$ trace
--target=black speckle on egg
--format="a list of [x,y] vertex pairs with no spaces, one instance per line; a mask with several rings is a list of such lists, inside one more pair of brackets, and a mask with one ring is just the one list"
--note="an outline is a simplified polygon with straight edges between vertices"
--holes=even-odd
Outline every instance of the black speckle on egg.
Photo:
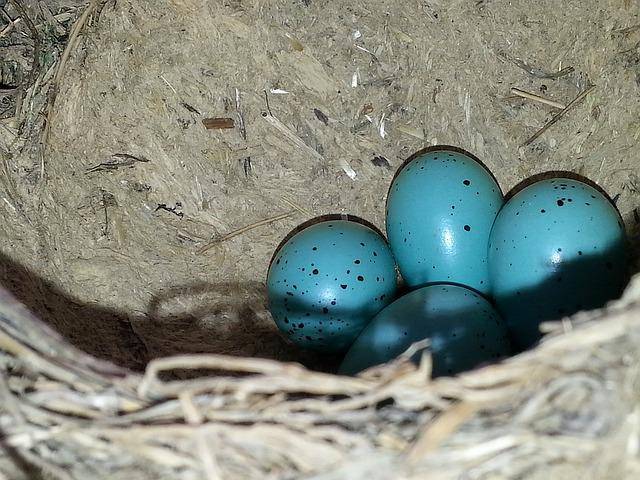
[[558,252],[562,252],[562,248],[558,248],[557,251]]
[[348,270],[350,269],[346,270],[346,274],[350,274],[350,270]]
[[286,291],[288,292],[285,293],[289,296],[294,296],[293,292]]
[[347,289],[348,285],[346,284],[342,284],[339,286],[343,289]]
[[298,326],[298,328],[303,328],[304,326],[304,324],[303,323],[299,323]]
[[563,200],[557,200],[557,205],[560,207],[562,207],[564,204]]
[[335,306],[336,305],[336,301],[334,300],[330,302],[332,306],[333,304]]
[[315,275],[317,275],[319,272],[319,270],[317,269],[315,269],[311,272]]
[[463,182],[463,184],[466,186],[468,186],[472,183],[468,180],[466,178]]
[[354,264],[356,264],[356,265],[361,263],[362,262],[358,259],[356,259],[355,261],[354,259]]
[[288,317],[285,316],[284,319],[284,323],[287,324],[289,323],[289,321]]
[[326,314],[330,311],[328,309],[327,307],[323,307],[323,313]]
[[541,209],[540,212],[542,213],[546,213],[546,210],[545,209]]
[[471,229],[472,228],[468,225],[464,225],[464,227],[463,227],[465,231],[469,232]]
[[317,247],[315,246],[311,249],[314,251],[318,250],[317,249]]

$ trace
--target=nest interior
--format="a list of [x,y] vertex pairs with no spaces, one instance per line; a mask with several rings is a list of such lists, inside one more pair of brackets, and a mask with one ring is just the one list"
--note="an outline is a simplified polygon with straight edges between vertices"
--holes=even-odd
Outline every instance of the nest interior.
[[[593,179],[615,198],[633,236],[637,203],[638,67],[632,51],[640,32],[630,28],[635,10],[614,8],[612,4],[528,2],[407,2],[400,8],[388,1],[340,3],[291,1],[241,2],[135,1],[107,2],[91,20],[63,72],[49,123],[46,151],[36,156],[27,145],[6,164],[14,187],[4,198],[5,282],[27,304],[85,351],[130,368],[142,368],[148,360],[172,353],[207,352],[298,361],[323,369],[323,360],[295,349],[280,337],[265,307],[264,283],[269,257],[287,232],[309,218],[330,213],[349,213],[363,217],[382,229],[385,195],[396,168],[414,152],[430,144],[455,144],[477,155],[494,173],[505,192],[527,176],[550,170],[569,170]],[[529,146],[521,145],[559,110],[509,94],[513,86],[568,104],[590,85],[597,85],[584,101]],[[205,129],[203,118],[226,117],[236,122],[233,129]]]
[[[558,475],[633,475],[637,470],[637,354],[631,350],[638,331],[634,288],[609,311],[582,314],[554,330],[559,337],[507,364],[430,384],[423,373],[400,361],[366,379],[341,379],[268,360],[294,361],[326,371],[334,362],[297,349],[279,335],[266,309],[264,282],[269,259],[281,239],[298,224],[325,213],[349,213],[365,218],[384,231],[384,199],[395,169],[414,152],[431,144],[455,144],[475,154],[492,170],[505,192],[531,175],[550,170],[573,171],[594,180],[616,200],[631,239],[636,240],[640,191],[638,141],[640,70],[638,8],[627,1],[434,1],[428,2],[280,0],[257,1],[121,0],[89,3],[88,15],[62,70],[42,68],[37,79],[43,89],[53,77],[51,109],[26,91],[20,114],[0,122],[2,161],[2,283],[11,293],[64,338],[58,338],[7,299],[4,344],[16,373],[0,391],[7,398],[8,445],[21,459],[62,478],[138,473],[235,478],[425,478],[426,472],[456,478],[540,478],[553,467]],[[170,363],[173,372],[199,367],[218,371],[217,387],[193,383],[171,386],[130,372],[164,356],[186,353],[233,355],[198,364]],[[523,145],[559,111],[553,107],[510,94],[513,86],[567,105],[594,84],[586,97],[530,145]],[[233,119],[234,129],[206,129],[202,120],[213,117]],[[115,370],[90,360],[65,343],[128,370]],[[105,460],[94,464],[70,453],[75,447]],[[33,118],[33,132],[46,120],[46,137],[32,135],[23,118]],[[225,454],[212,456],[201,446],[204,438]],[[166,422],[166,444],[156,442],[158,424]],[[607,442],[616,452],[593,459]],[[62,2],[50,2],[53,15]]]

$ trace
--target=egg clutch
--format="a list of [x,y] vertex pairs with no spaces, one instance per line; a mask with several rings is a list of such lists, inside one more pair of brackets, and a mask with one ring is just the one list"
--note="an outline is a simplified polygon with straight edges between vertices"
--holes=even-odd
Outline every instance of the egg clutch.
[[[279,329],[296,345],[331,355],[345,355],[338,373],[353,374],[396,358],[417,341],[428,339],[433,361],[433,376],[452,375],[532,347],[541,338],[540,323],[601,306],[620,295],[627,279],[627,246],[622,218],[608,197],[589,183],[569,178],[548,178],[533,182],[505,201],[499,186],[487,168],[469,154],[445,147],[417,155],[400,169],[391,185],[386,202],[386,231],[388,239],[367,223],[343,218],[321,220],[291,235],[274,254],[267,276],[269,308]],[[399,296],[399,281],[408,293]]]

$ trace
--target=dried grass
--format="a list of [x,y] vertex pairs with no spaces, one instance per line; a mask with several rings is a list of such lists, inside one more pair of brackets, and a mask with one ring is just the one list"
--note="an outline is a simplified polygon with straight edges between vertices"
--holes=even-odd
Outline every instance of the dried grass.
[[[297,364],[213,355],[187,355],[153,360],[142,376],[95,359],[72,347],[3,291],[0,314],[0,361],[4,367],[0,379],[0,422],[5,450],[57,478],[246,478],[387,479],[532,478],[541,473],[556,479],[555,471],[573,478],[635,478],[639,471],[640,421],[638,385],[640,378],[640,310],[637,301],[640,284],[633,283],[624,299],[605,311],[577,316],[568,332],[564,323],[552,325],[550,334],[539,347],[499,365],[487,367],[458,377],[429,381],[430,359],[426,356],[417,369],[404,358],[356,378],[335,376],[307,370]],[[164,372],[193,370],[201,374],[186,380],[163,379]]]
[[[338,2],[272,0],[252,3],[130,0],[96,3],[23,1],[48,56],[16,99],[14,116],[0,120],[2,280],[9,292],[0,293],[0,478],[350,479],[638,479],[640,447],[639,375],[640,285],[632,283],[623,299],[603,311],[580,314],[549,326],[550,334],[539,347],[506,362],[457,377],[429,381],[429,357],[417,368],[402,360],[354,378],[331,376],[332,362],[302,353],[279,336],[264,306],[264,273],[273,249],[291,228],[317,214],[349,212],[382,226],[384,196],[395,166],[426,144],[453,143],[474,152],[493,170],[505,191],[529,175],[548,170],[571,170],[590,177],[616,197],[632,240],[637,235],[638,116],[639,40],[632,2],[488,1],[419,2],[351,1],[348,8]],[[36,34],[18,17],[1,29],[0,39]],[[233,118],[235,129],[206,130],[202,118]],[[62,28],[73,39],[65,46],[42,34]],[[30,61],[38,45],[28,42],[13,49]],[[508,97],[512,88],[531,94],[525,98]],[[520,145],[542,128],[542,134],[526,148]],[[566,105],[559,118],[552,106]]]

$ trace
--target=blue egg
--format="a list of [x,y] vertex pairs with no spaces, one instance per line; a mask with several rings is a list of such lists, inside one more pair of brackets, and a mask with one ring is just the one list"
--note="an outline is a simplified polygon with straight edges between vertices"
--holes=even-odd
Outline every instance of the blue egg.
[[509,327],[514,345],[520,349],[528,348],[540,339],[539,324],[544,321],[560,318],[578,311],[596,308],[619,296],[626,282],[627,247],[623,223],[617,210],[605,196],[593,187],[579,181],[562,178],[556,178],[537,182],[523,189],[510,199],[498,215],[491,234],[488,254],[490,276],[496,303]]
[[367,226],[353,221],[333,220],[315,224],[299,232],[287,241],[275,255],[269,270],[267,282],[270,311],[278,327],[295,343],[303,347],[325,352],[343,352],[348,348],[375,314],[393,300],[397,286],[396,266],[390,248],[382,236]]
[[391,185],[386,206],[386,228],[390,244],[403,278],[411,288],[437,282],[455,283],[470,287],[484,294],[490,293],[486,253],[490,230],[503,201],[501,190],[487,169],[468,155],[450,150],[439,150],[426,153],[409,162],[398,174]]
[[499,315],[488,301],[480,295],[468,289],[459,286],[442,284],[424,287],[403,296],[381,311],[362,332],[345,357],[339,371],[343,374],[355,374],[369,367],[387,362],[407,350],[411,344],[426,338],[430,340],[433,363],[433,376],[452,375],[511,354],[506,328]]

